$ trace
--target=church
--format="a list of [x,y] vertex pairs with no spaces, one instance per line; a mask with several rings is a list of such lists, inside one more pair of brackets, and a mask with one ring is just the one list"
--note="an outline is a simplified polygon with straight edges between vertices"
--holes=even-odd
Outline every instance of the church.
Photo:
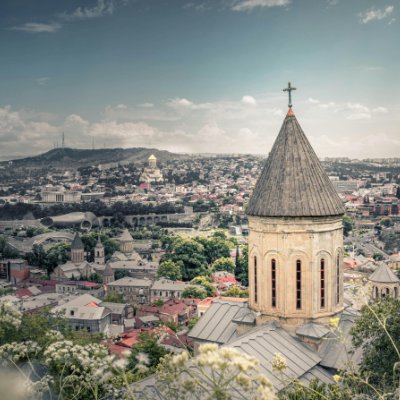
[[144,168],[139,180],[141,181],[139,182],[150,183],[155,183],[162,182],[163,180],[163,176],[161,171],[157,166],[157,159],[153,154],[149,156],[148,161],[148,166]]
[[[288,84],[289,109],[249,201],[247,212],[249,223],[249,301],[244,303],[219,299],[214,302],[189,333],[195,344],[195,354],[199,344],[210,343],[235,348],[257,358],[260,362],[261,371],[270,379],[276,390],[282,389],[295,379],[307,384],[313,377],[330,384],[337,370],[344,369],[349,361],[357,363],[361,352],[347,353],[351,346],[350,328],[358,316],[358,311],[344,305],[342,258],[344,254],[342,220],[345,211],[342,203],[303,131],[292,109],[291,98],[292,87]],[[273,359],[278,352],[285,358],[288,367],[280,374],[275,374],[271,367]],[[335,339],[331,329],[332,321],[336,322],[346,338],[347,343],[340,343]]]

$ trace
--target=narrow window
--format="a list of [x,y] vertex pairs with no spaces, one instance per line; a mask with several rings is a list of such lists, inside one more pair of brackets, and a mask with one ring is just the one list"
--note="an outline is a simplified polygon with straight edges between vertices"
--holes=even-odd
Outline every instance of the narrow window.
[[271,304],[274,309],[276,306],[276,260],[272,258],[271,263]]
[[301,301],[301,262],[302,261],[298,260],[296,262],[296,309],[301,309],[302,306]]
[[257,303],[258,299],[258,294],[257,289],[258,291],[257,284],[257,258],[258,257],[254,256],[254,302]]
[[339,304],[340,300],[340,255],[338,252],[336,262],[336,304]]
[[325,307],[325,261],[326,260],[322,259],[320,261],[320,307],[323,308]]

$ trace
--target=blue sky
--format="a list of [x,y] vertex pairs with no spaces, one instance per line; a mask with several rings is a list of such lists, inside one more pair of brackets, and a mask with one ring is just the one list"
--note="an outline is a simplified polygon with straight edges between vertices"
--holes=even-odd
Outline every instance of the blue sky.
[[40,153],[53,147],[64,131],[69,147],[91,147],[93,139],[96,147],[156,147],[173,151],[196,152],[256,153],[267,154],[278,132],[287,108],[287,99],[282,90],[290,80],[297,89],[293,96],[295,113],[319,156],[391,157],[400,155],[399,114],[400,108],[398,71],[400,66],[399,1],[337,0],[53,0],[44,1],[2,0],[0,4],[0,158]]

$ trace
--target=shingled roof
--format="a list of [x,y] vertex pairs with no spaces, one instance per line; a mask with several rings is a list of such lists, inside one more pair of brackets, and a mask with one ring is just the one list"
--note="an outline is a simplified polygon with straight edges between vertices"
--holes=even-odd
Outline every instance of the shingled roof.
[[247,214],[252,216],[267,217],[309,217],[336,216],[344,214],[344,207],[337,193],[305,135],[293,112],[289,109],[278,136],[274,144],[261,174],[258,180],[248,205]]
[[80,237],[78,232],[76,232],[75,236],[71,244],[71,249],[76,250],[80,250],[84,249],[84,245]]
[[400,281],[399,279],[386,263],[381,263],[381,265],[369,276],[369,280],[373,282],[382,283],[397,283]]

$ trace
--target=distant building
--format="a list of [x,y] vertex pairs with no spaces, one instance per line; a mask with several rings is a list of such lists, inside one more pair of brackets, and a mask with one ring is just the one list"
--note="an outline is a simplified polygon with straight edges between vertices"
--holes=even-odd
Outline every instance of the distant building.
[[130,277],[124,277],[108,284],[107,285],[107,292],[112,293],[119,293],[123,295],[125,301],[140,304],[144,304],[150,302],[150,289],[152,285],[152,281],[147,279],[138,279]]
[[149,183],[153,183],[162,182],[163,180],[163,176],[161,171],[157,166],[157,158],[153,155],[151,155],[148,159],[148,166],[144,168],[144,169],[140,177],[140,181],[142,182]]
[[378,268],[369,276],[368,280],[371,282],[373,290],[372,289],[373,298],[377,300],[381,298],[388,297],[398,298],[400,293],[400,280],[395,274],[389,267],[386,263],[382,262]]
[[22,259],[6,259],[4,260],[0,260],[0,278],[8,281],[14,284],[21,282],[29,278],[30,270],[27,261]]

